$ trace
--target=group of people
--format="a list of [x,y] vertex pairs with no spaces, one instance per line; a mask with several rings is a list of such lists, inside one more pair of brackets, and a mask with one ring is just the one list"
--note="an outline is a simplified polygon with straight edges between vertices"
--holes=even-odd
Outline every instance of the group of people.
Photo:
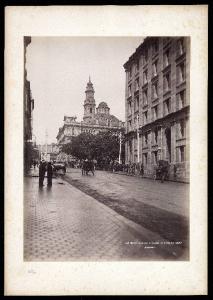
[[82,175],[89,175],[87,174],[91,171],[94,177],[95,166],[94,161],[90,159],[88,159],[90,160],[86,159],[82,161],[81,164],[82,171]]
[[38,165],[39,167],[39,163],[38,160],[33,160],[31,164],[31,166],[33,166],[34,170]]
[[120,164],[117,162],[113,162],[115,163],[111,163],[110,167],[111,171],[115,172],[119,171],[124,172],[130,175],[139,175],[143,176],[144,174],[144,167],[142,163],[132,163],[130,162],[126,164]]
[[41,162],[40,160],[39,169],[39,187],[40,187],[44,186],[44,180],[45,174],[47,171],[47,184],[50,188],[52,185],[53,168],[53,167],[51,162],[47,162],[43,160]]

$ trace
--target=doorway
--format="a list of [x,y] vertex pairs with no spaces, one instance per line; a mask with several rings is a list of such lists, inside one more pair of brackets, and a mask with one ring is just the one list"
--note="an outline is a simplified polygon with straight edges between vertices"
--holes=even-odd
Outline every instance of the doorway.
[[168,126],[165,130],[166,143],[166,147],[167,151],[166,152],[166,156],[169,162],[171,162],[171,128],[169,127]]

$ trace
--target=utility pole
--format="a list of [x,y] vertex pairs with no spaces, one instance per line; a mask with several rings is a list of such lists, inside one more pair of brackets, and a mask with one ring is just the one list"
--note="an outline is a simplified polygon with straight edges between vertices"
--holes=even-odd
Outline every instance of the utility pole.
[[137,161],[139,164],[139,156],[140,158],[139,153],[139,148],[140,150],[139,143],[139,113],[137,116]]
[[120,130],[119,137],[119,164],[121,164],[121,143],[122,135]]

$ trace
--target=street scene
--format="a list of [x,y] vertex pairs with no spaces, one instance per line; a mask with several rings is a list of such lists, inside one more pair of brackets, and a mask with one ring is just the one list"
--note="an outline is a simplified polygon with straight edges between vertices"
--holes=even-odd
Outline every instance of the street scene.
[[116,38],[68,37],[64,38],[48,37],[24,37],[25,72],[24,85],[24,199],[24,251],[23,256],[25,261],[154,261],[185,261],[190,259],[189,202],[190,195],[189,152],[189,73],[190,39],[186,37],[152,37]]
[[[38,175],[37,170],[32,172],[32,177],[27,177],[25,183],[26,192],[25,203],[25,260],[82,260],[126,260],[149,259],[153,260],[174,259],[187,259],[186,250],[188,246],[188,215],[187,199],[189,195],[189,188],[186,189],[184,184],[171,182],[162,186],[160,182],[152,182],[148,179],[134,178],[119,174],[96,171],[94,176],[82,177],[80,169],[68,169],[68,172],[64,178],[53,178],[53,188],[48,188],[46,177],[44,188],[38,189]],[[150,187],[153,188],[150,194]],[[185,203],[181,200],[185,198]]]

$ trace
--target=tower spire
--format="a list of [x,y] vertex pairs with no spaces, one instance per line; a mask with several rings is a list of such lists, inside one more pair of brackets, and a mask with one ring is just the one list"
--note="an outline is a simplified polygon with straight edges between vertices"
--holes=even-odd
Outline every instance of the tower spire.
[[96,106],[94,96],[95,91],[94,90],[93,85],[91,81],[90,74],[89,76],[89,82],[87,84],[85,93],[86,95],[86,99],[84,101],[84,115],[83,120],[86,121],[90,122],[91,119],[94,118],[95,114],[95,110]]

